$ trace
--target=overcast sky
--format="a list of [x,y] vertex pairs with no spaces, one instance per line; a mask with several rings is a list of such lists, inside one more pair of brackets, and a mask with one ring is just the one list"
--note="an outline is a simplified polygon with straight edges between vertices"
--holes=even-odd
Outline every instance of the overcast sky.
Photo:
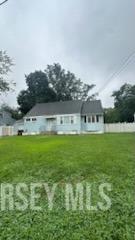
[[118,70],[127,57],[135,51],[135,0],[45,0],[10,0],[5,4],[0,7],[0,49],[7,51],[8,55],[14,59],[15,64],[13,72],[10,76],[17,84],[15,93],[9,93],[5,98],[4,94],[0,99],[1,102],[5,101],[12,106],[16,105],[16,97],[19,91],[26,88],[24,74],[28,74],[36,70],[44,70],[47,64],[52,64],[58,61],[64,68],[73,72],[85,82],[91,84],[96,84],[95,92],[104,87],[98,98],[102,100],[104,107],[113,105],[113,100],[110,96],[113,90],[117,89],[125,82],[135,84],[135,57],[131,59],[130,64],[123,70],[121,74],[106,84],[112,73]]

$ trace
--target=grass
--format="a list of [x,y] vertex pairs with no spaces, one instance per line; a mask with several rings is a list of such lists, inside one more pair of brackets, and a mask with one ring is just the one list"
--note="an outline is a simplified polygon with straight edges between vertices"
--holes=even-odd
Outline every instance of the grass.
[[[134,240],[134,196],[135,148],[135,134],[107,134],[105,135],[73,136],[35,136],[3,138],[0,139],[0,183],[17,183],[21,182],[28,183],[39,182],[58,183],[58,188],[55,201],[55,206],[53,210],[49,212],[45,194],[41,191],[40,205],[43,207],[41,211],[32,211],[28,209],[24,211],[0,211],[0,240],[23,240],[40,240],[44,239],[51,240],[55,239],[64,240],[83,240],[87,239],[96,240]],[[97,186],[101,183],[108,182],[112,184],[112,191],[107,194],[111,197],[112,205],[108,211],[90,211],[86,210],[68,211],[64,208],[64,183],[77,183],[80,182],[85,185],[86,182],[91,183],[94,189],[93,198],[93,203],[97,202],[98,196]]]

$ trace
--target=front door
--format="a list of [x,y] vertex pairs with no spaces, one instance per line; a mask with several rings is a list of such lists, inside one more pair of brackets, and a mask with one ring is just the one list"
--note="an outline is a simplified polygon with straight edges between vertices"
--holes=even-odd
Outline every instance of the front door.
[[47,119],[47,131],[50,131],[48,132],[52,131],[56,130],[53,128],[55,128],[55,124],[56,120],[54,119]]

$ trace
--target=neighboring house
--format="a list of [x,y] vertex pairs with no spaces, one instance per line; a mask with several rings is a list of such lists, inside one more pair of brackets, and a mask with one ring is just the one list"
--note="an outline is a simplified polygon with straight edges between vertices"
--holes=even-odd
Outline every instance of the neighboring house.
[[103,133],[104,131],[104,122],[103,109],[100,100],[90,101],[86,101],[84,102],[80,100],[76,101],[64,101],[49,103],[43,103],[37,104],[28,112],[24,118],[24,127],[23,129],[25,133],[30,134],[37,134],[41,133],[52,132],[60,134],[69,134],[74,133],[78,134],[83,133],[90,133],[88,132],[97,133]]
[[15,121],[12,117],[10,113],[4,110],[5,111],[1,110],[0,113],[0,126],[12,126],[13,125]]

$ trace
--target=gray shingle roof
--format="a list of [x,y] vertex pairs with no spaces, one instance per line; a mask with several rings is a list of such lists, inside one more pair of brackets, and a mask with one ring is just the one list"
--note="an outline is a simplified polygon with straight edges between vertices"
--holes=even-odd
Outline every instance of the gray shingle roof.
[[83,103],[82,109],[82,113],[83,115],[86,114],[103,114],[103,107],[102,109],[101,101],[100,100],[97,100],[93,101],[87,101]]
[[82,102],[81,100],[77,100],[75,101],[64,101],[48,103],[40,103],[35,105],[26,115],[26,117],[38,116],[49,115],[66,114],[83,113],[81,114],[90,113],[103,113],[103,110],[100,101],[96,101]]
[[61,102],[44,103],[37,104],[25,115],[28,116],[37,116],[48,115],[65,114],[79,113],[81,112],[82,102],[83,101],[59,101]]

